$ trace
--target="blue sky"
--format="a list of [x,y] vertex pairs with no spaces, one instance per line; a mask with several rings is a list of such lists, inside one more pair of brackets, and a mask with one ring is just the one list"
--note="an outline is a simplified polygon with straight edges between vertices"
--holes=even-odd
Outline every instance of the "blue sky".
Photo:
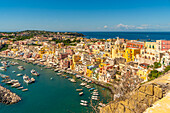
[[33,29],[45,30],[56,31],[170,31],[170,0],[59,0],[4,0],[0,0],[0,31],[11,31]]

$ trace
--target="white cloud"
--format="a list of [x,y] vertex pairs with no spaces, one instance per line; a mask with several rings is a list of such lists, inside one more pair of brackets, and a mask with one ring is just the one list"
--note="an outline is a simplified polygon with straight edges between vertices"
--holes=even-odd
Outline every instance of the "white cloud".
[[105,24],[104,29],[108,28],[107,24],[106,26]]
[[126,30],[135,28],[135,26],[133,25],[127,25],[123,24],[119,23],[121,24],[116,25],[116,29]]

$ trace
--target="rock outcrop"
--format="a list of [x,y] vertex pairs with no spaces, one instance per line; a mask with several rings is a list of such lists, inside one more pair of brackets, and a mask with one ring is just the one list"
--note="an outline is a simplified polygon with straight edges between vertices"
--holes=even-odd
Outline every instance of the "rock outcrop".
[[131,92],[123,96],[125,98],[120,98],[123,100],[116,100],[107,104],[107,105],[100,110],[100,113],[140,113],[144,112],[147,108],[151,107],[155,102],[163,98],[167,93],[170,89],[170,73],[157,79],[142,85],[137,88]]
[[14,93],[12,93],[9,89],[3,88],[5,87],[0,86],[0,102],[7,104],[11,104],[19,102],[21,99],[19,96]]

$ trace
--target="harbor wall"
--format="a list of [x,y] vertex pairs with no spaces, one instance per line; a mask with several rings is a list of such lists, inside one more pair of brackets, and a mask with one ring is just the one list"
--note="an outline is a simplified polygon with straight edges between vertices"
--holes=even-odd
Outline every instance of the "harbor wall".
[[149,108],[157,101],[159,101],[165,97],[166,95],[170,90],[170,83],[169,79],[170,73],[167,73],[167,74],[157,79],[142,85],[135,89],[131,92],[123,96],[125,97],[120,99],[122,100],[116,100],[109,103],[105,106],[106,107],[101,108],[100,113],[140,113],[144,112],[147,108]]
[[13,93],[8,89],[7,89],[0,85],[0,102],[6,104],[13,104],[19,102],[21,99],[19,96],[14,93]]

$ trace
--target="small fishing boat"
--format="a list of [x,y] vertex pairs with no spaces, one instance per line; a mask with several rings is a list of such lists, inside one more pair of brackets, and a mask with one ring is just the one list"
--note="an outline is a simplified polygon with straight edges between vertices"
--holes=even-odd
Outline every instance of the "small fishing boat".
[[86,103],[87,105],[88,102],[84,100],[81,100],[82,103]]
[[24,74],[20,73],[15,76],[22,76]]
[[39,76],[39,73],[34,70],[33,68],[31,71],[31,73],[34,75]]
[[75,83],[76,81],[74,79],[70,79],[71,82]]
[[34,82],[35,82],[35,80],[32,76],[31,81]]
[[85,83],[82,83],[79,85],[83,86],[87,85],[87,83],[83,82]]
[[11,85],[11,87],[15,87],[16,88],[20,86],[20,83],[13,83],[15,84]]
[[18,83],[18,80],[13,80],[15,79],[11,80],[5,83],[7,84],[11,84]]
[[27,87],[26,89],[22,89],[23,93],[25,91],[28,91]]
[[82,96],[83,94],[83,92],[80,92],[79,95]]
[[18,66],[18,69],[20,70],[24,70],[26,69],[22,66]]
[[90,88],[89,91],[91,91],[95,89],[96,88]]
[[24,88],[22,86],[17,88],[19,90]]
[[103,107],[106,106],[106,105],[100,102],[99,105]]
[[0,70],[5,71],[6,71],[6,67],[2,67],[4,66],[0,67]]
[[31,79],[27,76],[26,77],[26,73],[23,77],[24,83],[25,81],[28,85],[28,83],[32,83]]
[[83,89],[76,89],[76,91],[83,91]]
[[87,105],[86,103],[80,103],[80,105],[84,106],[88,106]]
[[15,73],[17,71],[12,71],[12,73]]

